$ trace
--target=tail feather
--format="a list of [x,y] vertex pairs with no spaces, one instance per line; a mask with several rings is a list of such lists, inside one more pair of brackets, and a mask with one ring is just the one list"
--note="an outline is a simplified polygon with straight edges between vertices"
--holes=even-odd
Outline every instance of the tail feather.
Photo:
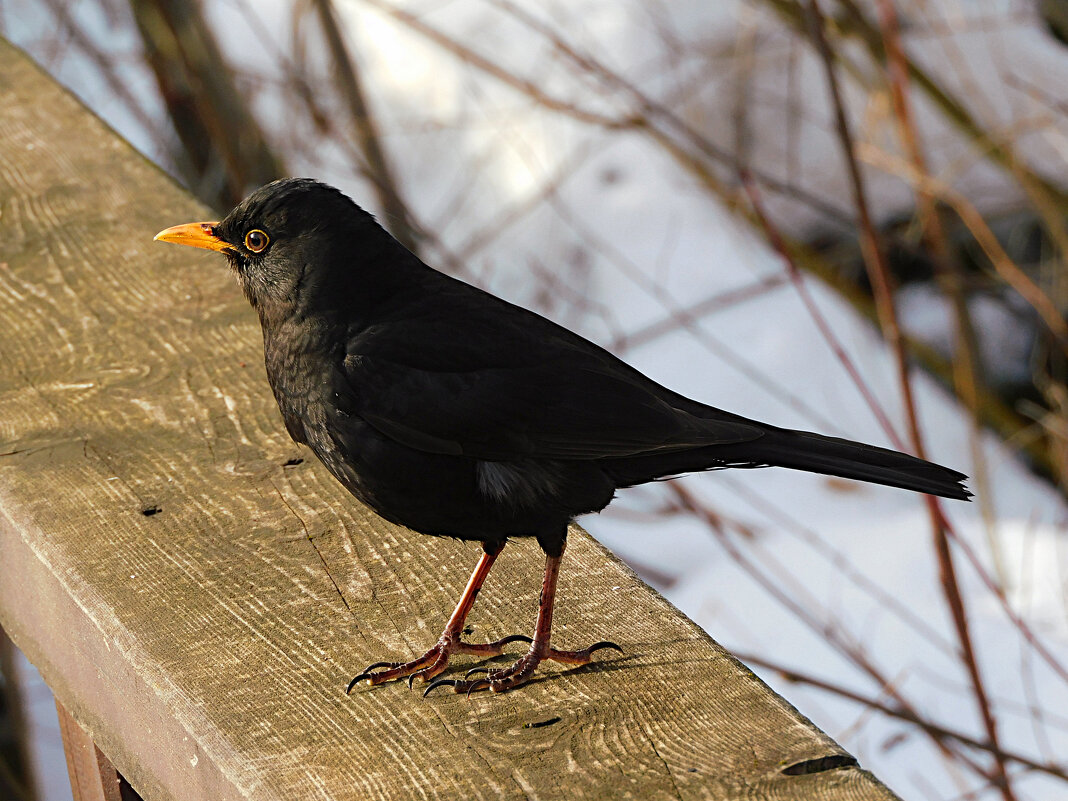
[[973,494],[962,484],[968,477],[959,472],[900,452],[852,441],[806,432],[764,426],[764,435],[752,441],[702,447],[680,452],[643,454],[619,459],[606,460],[604,467],[617,485],[623,487],[692,472],[726,468],[750,468],[776,466],[886,485],[953,499],[968,500]]
[[967,476],[957,471],[900,452],[847,440],[799,431],[771,429],[765,437],[748,444],[748,455],[760,463],[892,486],[953,499],[968,500],[972,494],[963,484]]

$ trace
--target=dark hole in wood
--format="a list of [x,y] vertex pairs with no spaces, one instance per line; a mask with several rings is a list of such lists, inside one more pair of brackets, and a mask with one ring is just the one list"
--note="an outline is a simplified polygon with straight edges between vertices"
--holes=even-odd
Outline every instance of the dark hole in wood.
[[120,801],[143,801],[142,797],[135,791],[125,778],[125,777],[120,774],[118,776],[119,781]]
[[527,723],[523,724],[523,728],[530,729],[539,728],[553,725],[561,721],[561,717],[554,717],[543,721]]
[[299,465],[303,463],[303,458],[298,457],[294,457],[284,462],[283,467],[291,467]]
[[781,772],[785,775],[804,775],[824,772],[846,767],[855,767],[859,764],[854,757],[846,755],[831,755],[819,758],[806,760],[784,768]]
[[161,508],[156,505],[151,505],[140,510],[142,514],[147,517],[152,516],[161,512]]

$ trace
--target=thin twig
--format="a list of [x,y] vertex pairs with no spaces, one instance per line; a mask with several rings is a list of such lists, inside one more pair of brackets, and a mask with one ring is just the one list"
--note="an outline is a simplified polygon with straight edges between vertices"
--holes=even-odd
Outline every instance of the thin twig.
[[[974,487],[996,573],[1001,584],[1005,586],[1007,582],[1004,560],[995,525],[996,516],[986,462],[981,444],[979,392],[985,382],[982,378],[978,340],[965,297],[963,269],[951,251],[940,211],[932,194],[924,189],[916,188],[918,210],[938,283],[949,299],[954,312],[957,340],[953,362],[956,392],[970,413],[969,443],[972,456]],[[921,175],[930,175],[910,104],[908,71],[900,35],[897,12],[893,0],[877,0],[887,56],[886,68],[891,98],[900,137],[914,169]]]
[[[816,0],[807,0],[805,9],[810,37],[823,65],[833,111],[860,224],[861,248],[873,289],[884,335],[895,358],[910,437],[916,455],[923,459],[924,450],[903,343],[894,305],[890,271],[869,210],[865,186],[855,154],[854,142],[841,95],[832,54],[824,34],[824,19]],[[944,595],[957,632],[963,663],[970,677],[977,706],[994,752],[1000,752],[996,719],[982,679],[969,630],[968,620],[939,503],[933,496],[927,496],[927,504]],[[1006,801],[1017,801],[1003,760],[995,754],[995,781]]]
[[[706,524],[735,563],[744,570],[773,598],[873,681],[883,688],[903,709],[907,709],[918,715],[908,701],[879,670],[857,643],[847,641],[840,630],[832,623],[818,620],[807,608],[789,595],[784,589],[787,584],[786,576],[769,577],[759,570],[752,562],[726,535],[724,516],[704,504],[684,485],[679,482],[673,482],[667,487],[677,501],[678,508],[692,515]],[[934,744],[947,756],[961,761],[980,775],[987,779],[987,772],[963,755],[953,750],[943,739],[933,738]]]
[[830,543],[816,531],[807,527],[773,498],[758,494],[744,482],[729,475],[724,475],[717,478],[727,486],[734,497],[748,505],[753,511],[772,523],[776,528],[789,534],[811,547],[818,556],[826,560],[832,565],[836,575],[846,579],[872,599],[875,605],[892,614],[924,638],[937,650],[948,655],[955,654],[954,645],[943,636],[922,614],[910,608],[903,598],[883,588],[862,572],[847,554]]
[[331,57],[334,74],[341,97],[345,104],[367,168],[366,173],[374,188],[391,233],[409,250],[418,255],[420,238],[407,206],[402,198],[392,166],[382,145],[376,120],[370,110],[363,91],[357,67],[338,24],[332,0],[312,0]]
[[969,230],[999,276],[1033,307],[1062,348],[1068,353],[1068,323],[1049,297],[1009,256],[974,204],[966,197],[930,174],[924,175],[904,160],[866,143],[859,143],[855,149],[858,158],[887,172],[898,175],[922,191],[932,194],[950,206]]
[[160,94],[182,146],[177,162],[186,180],[200,198],[218,209],[230,208],[240,202],[250,189],[286,174],[283,161],[271,147],[246,98],[242,93],[199,4],[169,0],[131,0],[130,7],[144,47],[144,58],[154,73]]
[[[692,334],[697,342],[766,391],[800,412],[815,424],[829,431],[838,431],[839,427],[825,415],[813,407],[782,383],[760,371],[752,362],[702,327],[701,322],[680,306],[663,286],[650,278],[623,250],[579,221],[578,216],[566,210],[560,212],[560,219],[592,245],[595,251],[605,256],[628,278],[657,301],[677,322],[680,330],[685,330]],[[556,209],[566,209],[558,195],[552,194],[548,199]]]
[[[782,274],[774,274],[757,280],[741,287],[721,292],[683,308],[682,313],[687,317],[695,320],[752,299],[759,297],[781,286],[789,280],[789,276]],[[673,313],[668,316],[642,327],[631,330],[614,339],[607,347],[616,352],[634,349],[680,329],[680,325],[677,315]]]
[[783,237],[764,210],[758,189],[747,171],[742,171],[740,178],[743,186],[748,194],[753,211],[763,228],[766,236],[783,261],[800,298],[824,339],[844,368],[882,428],[895,447],[904,448],[903,442],[885,411],[825,318],[808,289]]
[[970,748],[986,752],[1004,762],[1014,762],[1030,770],[1068,781],[1068,766],[1052,762],[1041,762],[1021,753],[996,749],[987,741],[978,740],[961,731],[944,726],[919,715],[914,710],[888,704],[849,689],[839,684],[812,676],[752,654],[741,653],[732,647],[731,651],[740,661],[779,673],[787,681],[802,684],[828,692],[879,712],[887,716],[913,724],[933,738],[944,740],[953,740]]

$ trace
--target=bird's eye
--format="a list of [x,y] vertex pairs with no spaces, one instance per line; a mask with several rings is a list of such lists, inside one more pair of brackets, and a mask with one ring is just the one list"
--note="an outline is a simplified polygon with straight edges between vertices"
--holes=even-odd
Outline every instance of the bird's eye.
[[263,231],[259,229],[255,229],[248,232],[245,237],[244,242],[245,247],[250,251],[254,253],[259,253],[266,249],[270,241],[268,235]]

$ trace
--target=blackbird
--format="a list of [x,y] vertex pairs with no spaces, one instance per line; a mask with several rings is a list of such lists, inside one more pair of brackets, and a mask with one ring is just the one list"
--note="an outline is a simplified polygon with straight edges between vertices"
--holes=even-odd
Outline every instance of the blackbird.
[[[606,508],[617,489],[690,472],[722,468],[778,466],[871,482],[962,500],[970,498],[963,474],[902,453],[842,439],[775,427],[705,405],[661,386],[605,350],[541,316],[430,268],[389,235],[370,215],[337,189],[309,179],[282,179],[256,190],[220,222],[192,223],[162,230],[155,239],[223,252],[261,322],[267,375],[290,436],[308,447],[354,496],[388,520],[422,533],[482,542],[483,553],[438,642],[412,662],[377,662],[352,679],[374,685],[402,677],[428,682],[444,671],[452,653],[498,656],[509,642],[529,642],[529,651],[511,666],[472,680],[438,680],[426,689],[450,684],[456,692],[503,691],[525,684],[543,660],[583,666],[599,648],[623,649],[607,641],[571,652],[550,646],[555,589],[568,526],[576,516]],[[465,620],[493,564],[510,537],[535,536],[547,558],[533,639],[518,635],[479,645],[461,640]]]

